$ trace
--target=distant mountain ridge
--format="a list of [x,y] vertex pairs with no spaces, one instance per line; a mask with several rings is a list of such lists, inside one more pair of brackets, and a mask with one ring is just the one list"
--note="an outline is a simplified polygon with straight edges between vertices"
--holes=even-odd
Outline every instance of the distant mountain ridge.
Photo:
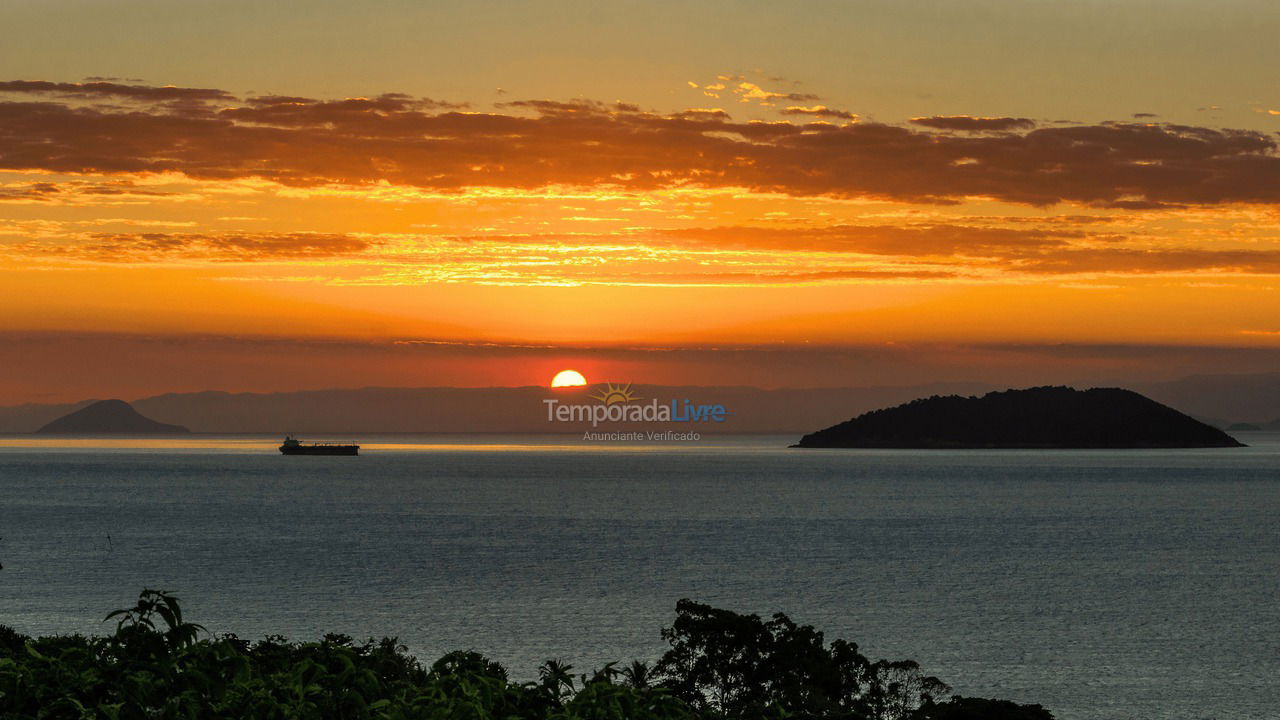
[[179,425],[161,423],[146,417],[136,411],[129,403],[116,399],[110,399],[92,403],[48,423],[35,431],[42,434],[168,434],[190,433],[187,428]]
[[1256,374],[1198,374],[1172,381],[1148,383],[1113,383],[1129,388],[1190,415],[1222,419],[1226,425],[1239,422],[1248,422],[1280,430],[1280,373],[1260,373]]
[[[210,391],[156,395],[132,402],[137,411],[162,423],[180,424],[202,433],[425,433],[470,432],[517,433],[582,431],[582,426],[547,423],[542,399],[549,397],[584,398],[587,391],[530,387],[459,388],[455,387],[330,389],[271,393]],[[636,385],[637,394],[647,398],[687,398],[725,404],[733,414],[721,425],[702,429],[715,432],[794,434],[830,425],[860,413],[933,395],[986,393],[1003,387],[976,382],[940,382],[920,385],[782,389],[727,387]],[[1138,392],[1217,427],[1248,421],[1269,430],[1280,430],[1280,373],[1269,374],[1196,376],[1169,382],[1123,384]],[[95,401],[72,403],[0,406],[0,433],[27,433]]]
[[[591,396],[600,390],[598,383],[579,388],[550,388],[542,386],[476,388],[371,388],[280,393],[206,393],[157,396],[136,402],[136,406],[151,417],[183,422],[199,432],[398,433],[496,432],[501,433],[556,433],[601,430],[637,429],[636,424],[603,424],[593,429],[589,424],[548,422],[545,399],[556,398],[566,403],[598,404]],[[768,390],[750,387],[715,387],[632,385],[632,392],[645,402],[687,399],[698,402],[723,404],[731,412],[724,423],[699,423],[686,428],[673,425],[667,429],[685,429],[713,433],[790,433],[814,424],[846,418],[850,407],[869,408],[913,398],[924,392],[980,392],[989,386],[958,383],[915,387]]]
[[[349,433],[549,433],[582,432],[590,424],[548,422],[543,399],[555,398],[574,403],[597,403],[588,396],[598,391],[598,384],[583,388],[513,387],[465,388],[450,387],[337,389],[271,393],[234,393],[211,391],[159,395],[134,401],[133,406],[144,415],[168,423],[179,423],[201,433],[296,433],[306,435]],[[850,388],[764,389],[749,387],[715,387],[636,385],[631,388],[643,401],[684,399],[725,405],[731,413],[725,423],[701,423],[685,429],[716,433],[793,433],[848,417],[850,412],[897,403],[927,394],[984,392],[994,387],[976,383],[937,383],[919,386]],[[71,405],[45,406],[0,407],[0,432],[27,432],[77,407]],[[633,425],[601,425],[597,429],[637,428]],[[674,424],[666,429],[682,429]]]
[[1241,447],[1238,441],[1219,430],[1135,392],[1119,388],[1093,388],[1082,391],[1067,387],[1040,387],[987,393],[982,397],[936,396],[866,413],[844,422],[804,436],[796,446],[807,448],[962,448],[1092,449]]

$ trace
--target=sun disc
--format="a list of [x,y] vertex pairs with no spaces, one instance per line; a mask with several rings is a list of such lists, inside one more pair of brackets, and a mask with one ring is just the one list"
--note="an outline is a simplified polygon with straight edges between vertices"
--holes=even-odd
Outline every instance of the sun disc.
[[551,384],[552,387],[560,387],[583,386],[587,384],[584,376],[576,370],[563,370],[556,374]]

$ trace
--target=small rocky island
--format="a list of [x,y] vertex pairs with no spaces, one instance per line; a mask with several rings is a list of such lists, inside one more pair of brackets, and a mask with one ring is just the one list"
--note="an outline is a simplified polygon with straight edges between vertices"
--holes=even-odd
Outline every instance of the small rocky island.
[[52,434],[178,434],[191,432],[186,427],[158,422],[140,414],[127,402],[116,399],[95,402],[55,420],[38,429],[37,433]]
[[1094,388],[1082,391],[1067,387],[1038,387],[989,393],[981,397],[937,396],[863,414],[850,420],[804,436],[794,448],[1023,448],[1027,449],[1188,448],[1244,447],[1224,432],[1137,393],[1120,388]]

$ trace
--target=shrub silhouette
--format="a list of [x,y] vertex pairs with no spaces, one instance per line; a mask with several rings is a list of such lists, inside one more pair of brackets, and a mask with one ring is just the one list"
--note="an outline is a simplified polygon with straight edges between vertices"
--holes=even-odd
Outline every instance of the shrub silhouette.
[[913,661],[869,661],[854,644],[839,640],[826,644],[822,633],[779,614],[766,621],[682,599],[672,626],[661,631],[671,647],[654,667],[638,662],[620,670],[612,663],[592,673],[574,676],[572,665],[550,660],[541,667],[539,682],[513,683],[502,666],[471,650],[448,653],[426,669],[393,638],[357,643],[346,635],[326,635],[320,642],[298,643],[274,635],[252,643],[231,635],[214,635],[183,618],[179,599],[166,591],[143,590],[136,605],[107,615],[116,621],[115,632],[102,638],[77,635],[30,638],[0,625],[0,719],[91,718],[106,720],[205,718],[396,720],[709,720],[737,718],[826,718],[852,720],[1053,720],[1041,707],[973,698],[940,699],[947,687],[922,673]]
[[945,703],[937,704],[928,703],[915,714],[915,720],[1051,720],[1051,715],[1039,705],[1021,705],[1005,700],[956,697]]

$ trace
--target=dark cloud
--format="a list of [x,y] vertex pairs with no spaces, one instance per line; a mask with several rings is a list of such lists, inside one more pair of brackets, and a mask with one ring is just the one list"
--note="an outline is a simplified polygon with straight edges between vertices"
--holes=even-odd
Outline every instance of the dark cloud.
[[307,105],[321,102],[312,98],[297,96],[267,95],[248,97],[245,102],[252,106],[297,105]]
[[1033,274],[1145,274],[1202,272],[1280,275],[1280,250],[1220,249],[1177,249],[1114,247],[1105,245],[1127,239],[1118,235],[1101,235],[1070,229],[1031,229],[946,225],[912,227],[841,225],[813,228],[718,227],[663,230],[662,236],[683,243],[705,244],[727,249],[868,254],[943,261],[978,260],[977,265]]
[[1110,273],[1127,274],[1176,273],[1210,271],[1217,273],[1280,274],[1280,250],[1189,249],[1079,248],[1045,253],[1041,255],[1016,259],[1011,262],[1011,267],[1023,272],[1046,274]]
[[512,108],[532,110],[542,115],[552,116],[575,115],[607,115],[611,113],[637,113],[641,111],[638,105],[620,102],[609,104],[591,100],[576,100],[567,102],[543,99],[533,99],[504,102],[495,104],[500,108]]
[[593,278],[590,282],[605,282],[611,284],[662,285],[676,284],[685,285],[730,285],[739,284],[762,285],[777,285],[834,282],[844,280],[902,280],[943,279],[956,277],[959,273],[943,270],[874,270],[854,268],[816,271],[786,272],[748,272],[668,273],[642,273],[611,275],[606,274]]
[[64,183],[58,187],[65,191],[80,195],[101,196],[120,196],[125,195],[134,196],[157,197],[173,196],[178,193],[142,187],[127,181],[97,183],[79,182]]
[[996,117],[979,117],[964,115],[946,116],[914,117],[910,122],[914,124],[935,129],[971,132],[980,132],[1026,130],[1036,127],[1036,122],[1026,118]]
[[60,192],[58,184],[41,182],[39,183],[30,183],[13,186],[0,186],[0,202],[7,201],[47,201]]
[[1099,206],[1112,209],[1141,210],[1158,210],[1184,208],[1186,204],[1156,201],[1141,199],[1120,199],[1096,203]]
[[132,196],[155,197],[171,196],[176,193],[143,187],[127,180],[92,182],[83,181],[41,182],[0,186],[0,201],[71,201],[84,196]]
[[187,259],[242,262],[336,257],[353,255],[371,247],[372,241],[341,234],[297,233],[263,234],[224,233],[92,233],[70,246],[31,242],[20,249],[35,254],[55,254],[62,257],[75,257],[103,262],[123,262],[132,263],[179,259]]
[[857,114],[847,111],[829,108],[823,105],[816,105],[814,106],[789,106],[779,112],[784,115],[804,115],[822,118],[842,119],[855,120],[859,117]]
[[760,250],[835,252],[901,256],[977,256],[1004,255],[1011,249],[1062,247],[1067,244],[1066,238],[1078,235],[1069,231],[1052,233],[1041,230],[939,225],[918,227],[837,225],[817,228],[722,227],[673,229],[664,232],[664,236],[678,240],[714,244],[719,247]]
[[730,114],[722,109],[714,108],[710,109],[698,108],[691,108],[672,114],[672,118],[697,121],[701,120],[706,121],[727,121],[731,119]]
[[218,117],[232,120],[238,123],[300,128],[305,127],[358,128],[363,125],[387,118],[410,116],[430,110],[454,110],[466,107],[463,103],[452,103],[423,98],[414,98],[400,93],[388,93],[372,98],[352,98],[334,101],[324,101],[301,97],[269,95],[252,97],[246,100],[246,106],[226,108],[217,113]]
[[368,112],[385,113],[446,109],[460,109],[469,107],[469,103],[459,103],[423,98],[417,98],[401,93],[385,93],[373,98],[351,98],[334,101],[324,101],[298,96],[260,95],[247,98],[244,102],[256,108],[265,108],[285,106],[297,111],[303,110],[320,115],[331,113],[348,115]]
[[[119,109],[51,100],[0,103],[0,169],[85,173],[179,172],[198,179],[263,178],[294,186],[389,183],[445,191],[477,187],[536,188],[552,185],[609,186],[638,190],[684,186],[735,187],[800,196],[875,197],[909,202],[952,203],[976,196],[1040,206],[1067,201],[1104,207],[1147,208],[1239,202],[1280,203],[1280,163],[1274,137],[1261,132],[1154,123],[1119,123],[1023,129],[1021,118],[966,118],[986,125],[971,129],[1020,128],[1012,132],[951,134],[873,123],[834,125],[736,121],[720,112],[651,113],[623,103],[520,101],[505,106],[534,114],[460,112],[398,94],[333,101],[266,95],[199,114],[171,104],[183,88],[148,88],[157,93],[154,104]],[[225,96],[222,91],[194,90],[201,97]]]
[[41,81],[0,81],[0,93],[50,94],[65,97],[98,97],[109,96],[132,99],[154,101],[189,100],[208,100],[227,101],[234,100],[234,95],[222,90],[199,88],[186,88],[167,86],[126,85],[101,79],[91,78],[89,82],[77,83],[68,83]]

